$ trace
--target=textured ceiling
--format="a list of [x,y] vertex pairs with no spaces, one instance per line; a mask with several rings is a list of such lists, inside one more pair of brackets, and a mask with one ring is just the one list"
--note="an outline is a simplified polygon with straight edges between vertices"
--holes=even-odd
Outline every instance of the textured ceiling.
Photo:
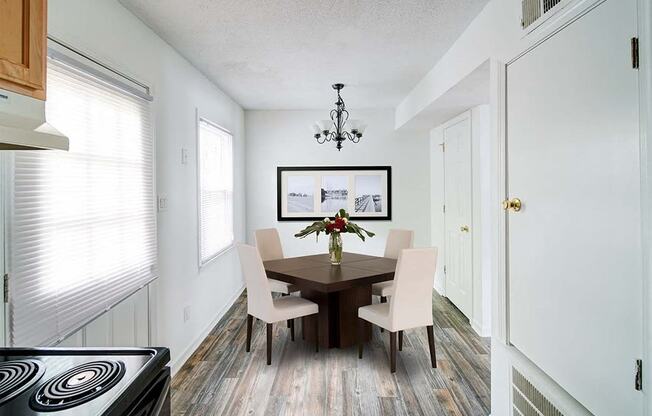
[[247,109],[317,109],[331,107],[335,99],[330,84],[341,81],[347,85],[342,94],[347,106],[354,108],[394,108],[447,50],[489,0],[205,0],[119,0],[129,9],[174,47],[222,89]]

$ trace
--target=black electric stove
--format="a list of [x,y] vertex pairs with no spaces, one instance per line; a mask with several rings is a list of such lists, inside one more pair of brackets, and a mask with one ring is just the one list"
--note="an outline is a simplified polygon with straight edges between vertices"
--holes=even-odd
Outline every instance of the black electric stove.
[[170,357],[168,348],[50,348],[44,349],[0,348],[0,416],[37,416],[170,416],[170,371],[167,366]]

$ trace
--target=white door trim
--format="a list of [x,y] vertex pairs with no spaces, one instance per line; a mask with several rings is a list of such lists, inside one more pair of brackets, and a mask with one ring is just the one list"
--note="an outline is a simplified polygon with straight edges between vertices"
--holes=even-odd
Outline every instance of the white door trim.
[[652,395],[650,388],[649,378],[652,373],[652,211],[652,146],[650,142],[652,135],[652,87],[652,7],[649,0],[638,0],[638,31],[640,52],[639,83],[639,106],[641,170],[641,185],[642,189],[641,210],[643,227],[642,234],[643,274],[643,377],[644,414],[652,414]]
[[491,206],[492,230],[494,234],[494,242],[491,255],[493,272],[492,287],[492,343],[498,341],[509,346],[508,326],[509,320],[509,314],[507,298],[508,289],[506,271],[506,217],[500,203],[506,198],[506,119],[506,63],[493,59],[490,62],[490,87],[492,154],[491,156],[492,188]]

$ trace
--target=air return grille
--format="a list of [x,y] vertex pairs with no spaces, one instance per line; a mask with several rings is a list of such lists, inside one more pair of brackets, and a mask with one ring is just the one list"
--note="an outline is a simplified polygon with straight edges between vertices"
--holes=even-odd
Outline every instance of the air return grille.
[[561,0],[543,0],[543,13],[545,14],[555,6],[561,2]]
[[521,24],[524,29],[530,26],[553,9],[563,1],[561,0],[522,0],[522,17]]
[[512,367],[512,398],[513,412],[514,416],[564,416],[553,404],[516,369]]
[[541,17],[541,0],[522,0],[522,19],[521,24],[523,28],[527,28],[529,26]]

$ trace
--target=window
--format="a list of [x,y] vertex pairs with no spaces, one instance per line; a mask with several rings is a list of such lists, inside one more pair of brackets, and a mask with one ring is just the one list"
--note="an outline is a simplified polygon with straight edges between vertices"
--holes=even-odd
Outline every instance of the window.
[[72,67],[50,60],[48,64],[48,98],[46,109],[49,122],[70,138],[70,151],[27,151],[15,153],[9,188],[10,205],[9,224],[9,283],[10,341],[12,345],[51,345],[87,323],[156,277],[156,228],[153,189],[153,141],[149,103]]
[[205,264],[232,245],[234,241],[233,220],[233,142],[232,135],[225,130],[212,123],[200,118],[198,128],[198,149],[199,161],[198,165],[199,179],[199,258],[200,266]]

